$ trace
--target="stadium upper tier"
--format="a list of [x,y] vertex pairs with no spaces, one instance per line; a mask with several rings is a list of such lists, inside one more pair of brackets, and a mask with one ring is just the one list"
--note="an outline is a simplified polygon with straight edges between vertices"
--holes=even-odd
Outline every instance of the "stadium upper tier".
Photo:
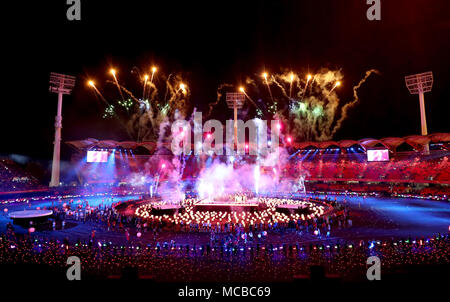
[[19,191],[23,191],[37,189],[42,187],[37,178],[33,176],[31,172],[14,161],[8,158],[0,158],[0,192]]
[[[367,162],[366,153],[332,154],[336,151],[310,151],[297,152],[275,167],[284,179],[290,179],[294,180],[302,176],[308,181],[345,181],[368,182],[417,183],[450,184],[450,165],[448,159],[450,155],[450,151],[431,151],[428,155],[415,152],[401,152],[393,154],[388,162]],[[171,175],[170,171],[178,170],[172,155],[135,155],[128,151],[123,152],[115,152],[113,156],[109,158],[108,163],[101,164],[95,163],[86,163],[82,154],[77,152],[72,158],[73,166],[78,168],[77,172],[87,183],[131,183],[136,182],[138,178],[148,175],[160,175],[160,180],[169,180]],[[196,156],[190,155],[185,158],[185,162],[181,178],[184,180],[197,178],[201,173],[212,161],[229,162],[229,158],[225,156]],[[241,160],[234,162],[234,166],[237,170],[243,165],[254,162],[254,157],[246,157]],[[273,167],[261,166],[261,174],[272,174]]]
[[[440,152],[439,156],[434,152],[428,158],[404,155],[400,157],[393,158],[388,162],[368,162],[363,158],[359,159],[355,156],[352,160],[344,158],[324,159],[320,156],[305,158],[294,157],[281,167],[282,177],[295,179],[303,175],[306,180],[317,181],[324,180],[341,181],[385,182],[408,183],[433,183],[450,184],[450,165],[448,159],[450,152]],[[163,157],[154,158],[145,156],[130,156],[128,158],[116,159],[113,170],[108,170],[105,166],[88,163],[80,166],[80,173],[86,182],[130,182],[139,175],[153,175],[159,172],[162,180],[168,180],[171,174],[167,172],[161,173],[161,163],[165,163],[165,170],[169,171],[176,169],[169,158]],[[187,160],[182,174],[182,179],[194,179],[199,176],[206,165],[206,160],[190,156]],[[262,167],[262,173],[270,174],[272,169],[268,167]],[[240,168],[237,162],[234,167]]]

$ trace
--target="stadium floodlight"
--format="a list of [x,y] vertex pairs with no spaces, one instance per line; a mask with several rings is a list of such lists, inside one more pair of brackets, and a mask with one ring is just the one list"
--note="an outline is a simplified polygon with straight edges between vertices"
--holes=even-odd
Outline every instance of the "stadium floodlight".
[[[419,96],[420,107],[421,121],[421,132],[423,136],[428,134],[427,128],[425,108],[424,97],[424,93],[432,91],[433,80],[433,76],[432,72],[427,72],[408,76],[405,77],[405,82],[408,89],[411,94],[418,94]],[[425,147],[425,152],[429,153],[429,148],[428,144],[423,147]]]
[[236,147],[238,144],[237,123],[237,110],[242,108],[245,101],[245,94],[243,90],[243,88],[240,88],[241,92],[226,93],[226,101],[229,108],[233,108],[234,112],[234,140]]
[[55,135],[53,156],[51,180],[49,186],[52,187],[59,186],[60,166],[60,145],[61,139],[62,117],[61,115],[62,111],[62,99],[64,94],[70,94],[72,90],[75,85],[75,77],[67,75],[52,72],[50,75],[50,84],[49,91],[58,94],[58,98],[57,113],[55,120]]

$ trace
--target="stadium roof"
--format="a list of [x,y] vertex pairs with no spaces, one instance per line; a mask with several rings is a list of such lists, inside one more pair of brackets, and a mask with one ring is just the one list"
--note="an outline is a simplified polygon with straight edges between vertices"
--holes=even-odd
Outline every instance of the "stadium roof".
[[329,141],[321,142],[307,142],[293,143],[292,145],[296,148],[300,149],[311,148],[323,149],[335,147],[344,148],[348,148],[355,145],[359,145],[365,150],[376,147],[384,147],[394,152],[396,151],[397,147],[405,143],[410,146],[415,150],[421,150],[424,145],[431,143],[443,143],[450,142],[450,133],[437,133],[424,136],[417,135],[402,137],[389,137],[380,139],[366,138],[358,140],[359,141],[353,140]]
[[67,144],[71,146],[80,151],[83,151],[96,148],[103,148],[105,149],[121,147],[127,149],[135,149],[140,146],[144,147],[150,151],[154,151],[157,147],[157,143],[153,142],[142,142],[140,143],[132,141],[124,141],[120,142],[112,140],[99,140],[92,138],[87,138],[89,139],[73,141],[68,141]]
[[[384,147],[394,152],[396,151],[397,147],[405,143],[410,146],[415,150],[421,150],[424,145],[431,143],[445,143],[450,142],[450,133],[436,133],[424,136],[416,135],[401,137],[389,137],[380,139],[366,138],[358,140],[325,141],[323,142],[294,142],[290,144],[293,148],[302,149],[312,148],[323,149],[336,147],[339,148],[348,148],[355,145],[359,145],[365,150],[376,147]],[[142,142],[124,141],[120,142],[112,140],[100,140],[89,138],[84,140],[68,141],[67,144],[79,151],[84,151],[95,148],[103,148],[105,149],[121,147],[127,149],[135,149],[139,147],[143,147],[153,153],[157,148],[157,142]],[[162,147],[170,148],[170,143],[163,143]]]

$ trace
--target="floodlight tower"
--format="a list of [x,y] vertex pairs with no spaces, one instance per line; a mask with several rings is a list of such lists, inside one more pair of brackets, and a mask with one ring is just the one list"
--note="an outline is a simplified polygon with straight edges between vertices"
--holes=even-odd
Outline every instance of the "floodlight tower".
[[237,122],[237,110],[242,108],[245,101],[245,94],[242,92],[235,92],[231,93],[227,93],[226,96],[226,101],[228,105],[229,108],[233,108],[234,112],[234,141],[237,147],[238,145]]
[[[411,94],[418,94],[419,96],[420,107],[421,121],[421,131],[422,135],[428,135],[427,129],[425,108],[424,97],[424,93],[432,90],[433,81],[433,77],[432,72],[426,72],[422,73],[408,76],[405,77],[405,82],[408,89]],[[430,145],[426,144],[424,150],[427,154],[429,151],[429,146]]]
[[62,99],[64,94],[70,94],[72,90],[75,85],[75,77],[67,75],[52,72],[50,75],[50,84],[49,91],[58,94],[57,114],[55,118],[55,135],[53,156],[51,180],[49,186],[54,187],[59,186],[60,182],[59,180],[60,176],[60,145],[61,139],[62,117],[61,115],[62,111]]

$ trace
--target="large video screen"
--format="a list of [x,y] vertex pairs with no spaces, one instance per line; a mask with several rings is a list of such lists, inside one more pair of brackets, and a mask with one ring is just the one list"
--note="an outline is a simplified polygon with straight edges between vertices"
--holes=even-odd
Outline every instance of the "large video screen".
[[381,150],[367,150],[367,160],[370,161],[389,161],[389,152],[387,149],[383,149]]
[[87,161],[88,163],[97,162],[107,162],[108,158],[108,152],[106,151],[87,151]]

